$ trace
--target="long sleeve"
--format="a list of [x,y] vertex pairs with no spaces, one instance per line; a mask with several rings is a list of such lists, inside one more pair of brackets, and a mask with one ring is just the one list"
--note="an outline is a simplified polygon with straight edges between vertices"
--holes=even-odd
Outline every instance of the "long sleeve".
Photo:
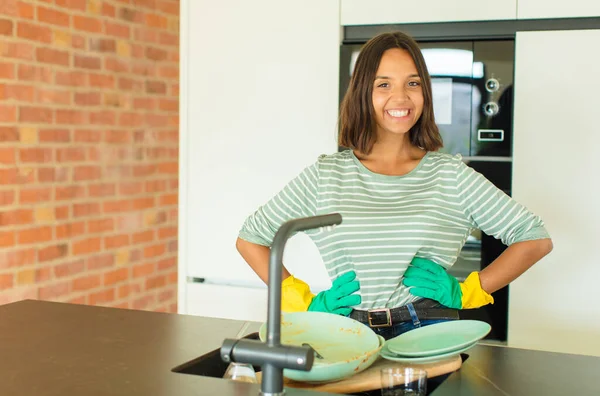
[[457,167],[457,187],[462,207],[474,227],[500,240],[507,246],[517,242],[539,239],[550,238],[540,217],[532,213],[525,207],[510,197],[479,173],[461,162]]
[[265,246],[270,246],[276,232],[283,223],[292,219],[316,215],[316,208],[318,189],[318,162],[306,168],[271,199],[266,203],[260,207],[251,215],[246,219],[239,233],[239,237],[249,242]]

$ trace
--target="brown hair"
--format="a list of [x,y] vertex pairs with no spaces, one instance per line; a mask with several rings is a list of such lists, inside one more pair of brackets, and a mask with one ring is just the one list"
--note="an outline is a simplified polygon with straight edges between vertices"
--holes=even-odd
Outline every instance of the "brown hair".
[[409,132],[410,143],[429,151],[435,151],[443,146],[442,139],[435,121],[432,100],[431,80],[421,51],[414,39],[402,32],[382,33],[368,41],[362,48],[359,55],[346,93],[341,105],[339,123],[340,127],[339,136],[339,145],[345,147],[357,150],[365,154],[369,154],[376,140],[376,129],[372,99],[373,82],[382,57],[386,50],[397,48],[406,50],[412,57],[422,82],[422,88],[424,100],[423,111],[419,119]]

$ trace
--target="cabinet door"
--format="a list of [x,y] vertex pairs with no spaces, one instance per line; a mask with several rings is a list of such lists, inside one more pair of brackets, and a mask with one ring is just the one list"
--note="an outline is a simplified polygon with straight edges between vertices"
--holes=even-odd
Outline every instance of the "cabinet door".
[[458,0],[454,1],[442,0],[403,1],[397,0],[341,0],[341,22],[342,26],[355,25],[415,23],[459,21],[496,20],[516,19],[517,0]]
[[600,16],[600,1],[596,0],[581,0],[559,1],[556,2],[544,0],[519,0],[517,4],[517,15],[519,19],[559,18],[580,17],[596,17]]
[[267,302],[268,292],[266,288],[250,288],[210,284],[203,284],[196,283],[186,285],[185,304],[187,307],[187,314],[199,316],[260,322],[266,321],[267,313]]
[[514,128],[513,197],[542,217],[553,240],[554,251],[510,285],[508,342],[510,346],[600,356],[600,303],[600,286],[600,264],[598,251],[600,231],[600,168],[598,115],[600,80],[594,77],[600,61],[600,53],[596,50],[600,41],[600,30],[581,30],[577,31],[531,32],[517,33],[516,41]]

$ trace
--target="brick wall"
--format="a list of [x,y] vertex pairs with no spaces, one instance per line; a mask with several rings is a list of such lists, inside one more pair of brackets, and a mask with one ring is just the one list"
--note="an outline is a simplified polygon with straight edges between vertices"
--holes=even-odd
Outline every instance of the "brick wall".
[[36,299],[174,312],[176,308],[177,257],[179,2],[175,0],[0,0],[0,304],[23,299]]

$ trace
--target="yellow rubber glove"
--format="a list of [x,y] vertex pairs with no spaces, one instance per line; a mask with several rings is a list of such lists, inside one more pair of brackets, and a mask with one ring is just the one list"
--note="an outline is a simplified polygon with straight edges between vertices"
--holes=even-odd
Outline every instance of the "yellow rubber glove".
[[478,272],[472,272],[465,280],[465,281],[459,284],[462,292],[462,309],[469,309],[478,308],[485,305],[494,303],[493,297],[482,289]]
[[309,285],[303,281],[293,276],[290,276],[282,282],[282,295],[281,310],[284,312],[300,312],[307,311],[315,295],[311,293]]

